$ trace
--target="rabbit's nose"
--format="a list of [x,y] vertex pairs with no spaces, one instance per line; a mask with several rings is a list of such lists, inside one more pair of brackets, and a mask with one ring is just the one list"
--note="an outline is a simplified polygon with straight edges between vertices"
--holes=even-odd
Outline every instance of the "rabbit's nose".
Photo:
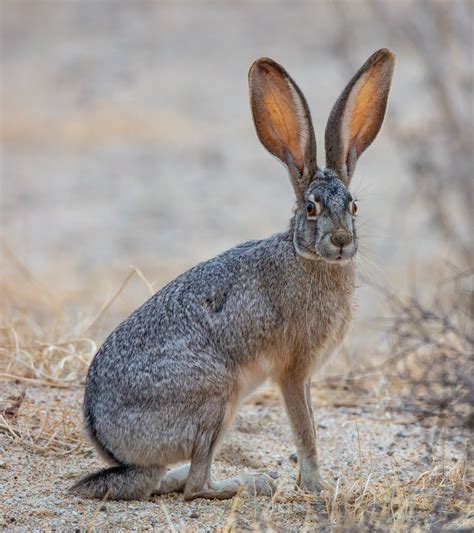
[[345,231],[340,231],[331,235],[331,242],[335,245],[339,247],[343,247],[349,245],[352,241],[352,237],[350,233]]

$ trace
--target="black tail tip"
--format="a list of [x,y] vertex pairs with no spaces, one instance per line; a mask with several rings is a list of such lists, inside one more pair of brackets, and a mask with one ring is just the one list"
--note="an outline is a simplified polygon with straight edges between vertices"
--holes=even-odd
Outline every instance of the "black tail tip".
[[101,471],[87,476],[80,479],[67,490],[70,495],[77,496],[87,499],[107,499],[107,494],[109,490],[107,484],[107,478],[106,471]]

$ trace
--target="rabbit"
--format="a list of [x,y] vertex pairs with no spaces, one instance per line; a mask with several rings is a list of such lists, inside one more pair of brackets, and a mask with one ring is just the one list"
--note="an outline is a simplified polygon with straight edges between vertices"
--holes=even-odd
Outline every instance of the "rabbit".
[[[374,53],[350,81],[332,108],[325,132],[326,168],[317,166],[315,138],[309,108],[299,87],[279,64],[268,58],[257,59],[249,71],[250,103],[257,134],[263,146],[286,166],[297,201],[287,230],[266,239],[243,243],[185,272],[156,293],[110,334],[94,357],[87,375],[83,408],[85,431],[110,467],[82,478],[71,489],[74,494],[87,498],[140,499],[170,492],[183,492],[185,501],[197,498],[232,498],[242,486],[254,495],[272,495],[276,484],[269,476],[244,474],[218,482],[211,476],[211,460],[245,397],[269,377],[280,388],[294,437],[299,465],[297,486],[308,492],[319,492],[325,487],[319,472],[310,389],[311,375],[345,337],[353,313],[356,276],[353,258],[357,251],[356,203],[348,189],[358,158],[377,136],[384,118],[396,56],[385,48]],[[168,466],[187,461],[191,462],[167,471]]]

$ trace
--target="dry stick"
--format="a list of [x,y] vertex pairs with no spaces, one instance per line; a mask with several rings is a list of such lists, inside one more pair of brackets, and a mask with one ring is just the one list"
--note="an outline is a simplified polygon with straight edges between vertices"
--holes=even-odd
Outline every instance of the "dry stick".
[[4,373],[0,373],[0,379],[8,381],[19,381],[26,382],[34,384],[41,386],[48,386],[54,388],[62,388],[67,389],[73,387],[81,388],[81,384],[74,381],[68,382],[57,382],[24,377],[12,374]]
[[358,442],[359,456],[360,466],[360,470],[362,473],[363,459],[362,448],[362,444],[360,432],[358,423],[356,418],[354,418],[354,422],[356,427]]
[[137,272],[135,268],[132,268],[119,288],[110,299],[106,302],[104,304],[96,315],[85,329],[84,333],[90,329],[103,315],[110,307],[124,289],[133,275]]
[[340,477],[338,477],[332,501],[332,505],[330,507],[331,511],[330,516],[334,521],[334,515],[336,511],[337,499],[339,493]]
[[139,268],[133,265],[131,265],[131,268],[133,268],[139,277],[140,277],[147,287],[151,295],[152,295],[156,292],[155,291],[152,285],[146,278],[142,272]]
[[355,503],[354,513],[356,513],[360,507],[361,507],[366,493],[372,476],[372,473],[370,473],[366,481],[362,494],[357,497]]
[[21,441],[21,437],[20,434],[15,431],[8,422],[6,418],[2,415],[0,415],[0,421],[2,421],[5,423],[0,423],[0,430],[3,430],[8,432],[15,438]]
[[383,294],[392,304],[395,303],[398,308],[402,311],[408,314],[413,323],[425,342],[429,343],[431,340],[429,333],[419,324],[419,320],[413,315],[412,307],[403,303],[401,299],[397,297],[394,293],[376,283],[375,283],[368,279],[363,278],[364,283],[377,290]]
[[446,475],[445,466],[445,461],[446,449],[445,451],[446,443],[446,426],[443,421],[442,424],[442,436],[441,440],[442,444],[442,468],[443,480]]
[[99,505],[98,504],[94,513],[86,527],[86,532],[90,532],[94,531],[93,526],[94,523],[99,513],[103,503],[108,500],[110,494],[110,490],[109,488],[106,492]]
[[90,329],[105,313],[111,306],[121,293],[124,289],[134,274],[137,274],[142,280],[145,284],[152,295],[154,294],[154,290],[150,282],[146,278],[143,274],[140,269],[132,265],[130,271],[121,285],[118,289],[108,301],[104,303],[104,304],[96,315],[85,329],[84,333]]
[[232,506],[223,529],[223,533],[229,533],[232,531],[232,527],[234,522],[234,516],[239,505],[240,505],[242,498],[240,493],[244,490],[241,486],[235,495]]
[[160,500],[160,505],[162,509],[165,516],[167,522],[173,533],[176,533],[176,530],[173,524],[170,516],[167,509],[165,504],[163,500],[161,498]]

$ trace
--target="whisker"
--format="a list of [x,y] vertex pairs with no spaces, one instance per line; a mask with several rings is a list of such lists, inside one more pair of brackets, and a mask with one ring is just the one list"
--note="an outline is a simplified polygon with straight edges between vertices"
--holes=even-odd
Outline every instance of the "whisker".
[[359,248],[358,255],[358,264],[361,268],[361,271],[368,276],[368,279],[372,279],[376,278],[379,282],[384,284],[388,282],[384,271],[379,264],[372,259],[368,255],[369,251],[365,251]]
[[386,240],[387,237],[386,234],[376,233],[367,233],[363,232],[362,234],[358,233],[357,232],[357,237],[359,241],[369,242],[373,241],[377,241],[377,245],[381,240]]

